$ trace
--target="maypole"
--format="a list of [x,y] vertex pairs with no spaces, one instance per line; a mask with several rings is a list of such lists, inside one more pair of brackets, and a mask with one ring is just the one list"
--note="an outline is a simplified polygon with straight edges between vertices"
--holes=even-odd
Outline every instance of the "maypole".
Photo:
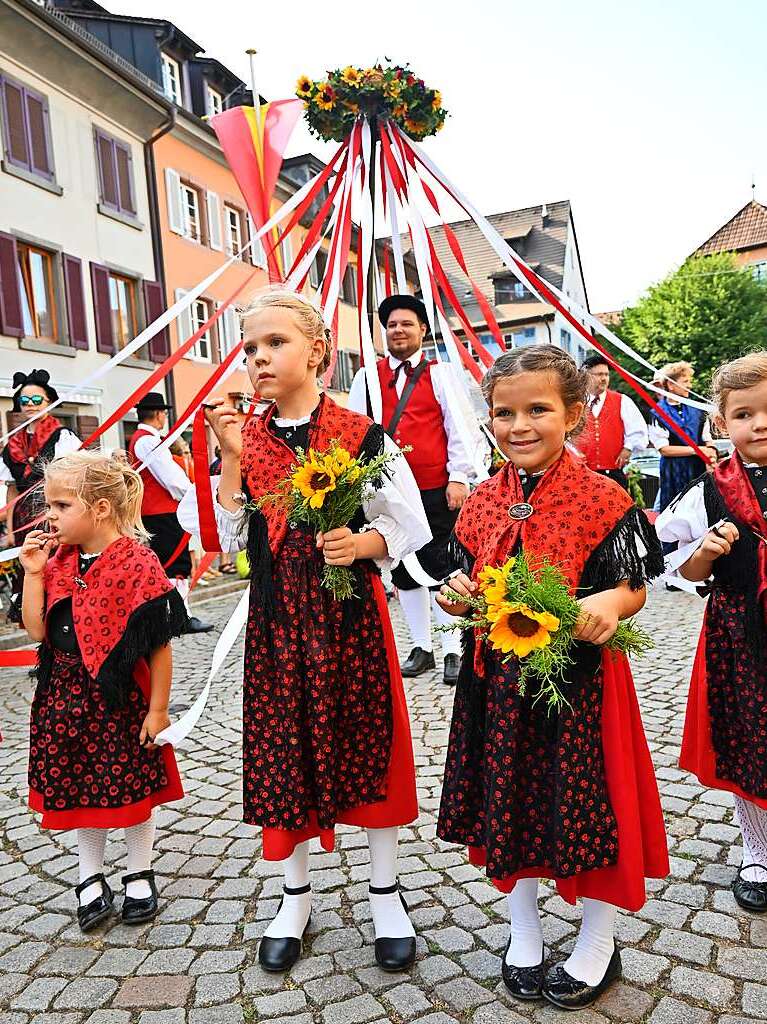
[[[379,137],[378,116],[374,114],[369,117],[371,136],[371,155],[369,173],[369,187],[371,207],[371,221],[370,225],[372,246],[372,257],[369,264],[367,282],[367,307],[366,314],[368,318],[371,337],[375,336],[375,319],[377,311],[377,285],[376,240],[376,159]],[[361,258],[360,236],[358,234],[358,259]]]

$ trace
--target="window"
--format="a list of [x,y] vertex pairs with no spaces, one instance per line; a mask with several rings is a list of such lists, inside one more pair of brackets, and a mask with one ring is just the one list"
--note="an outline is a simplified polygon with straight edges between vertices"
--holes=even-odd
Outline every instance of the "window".
[[2,89],[2,112],[4,155],[8,164],[50,182],[54,182],[54,176],[49,114],[47,99],[42,95],[13,80],[2,78],[0,82]]
[[509,349],[514,348],[520,348],[529,345],[535,344],[536,331],[534,327],[528,327],[504,335],[504,339]]
[[116,350],[121,350],[138,334],[136,303],[136,281],[115,273],[109,273],[109,293],[113,342]]
[[242,213],[238,209],[226,204],[224,206],[226,249],[227,254],[231,256],[241,251],[243,243],[243,234]]
[[24,336],[31,338],[55,342],[58,338],[58,323],[54,282],[55,267],[53,254],[34,246],[17,243],[19,274],[19,285]]
[[219,354],[221,362],[225,359],[236,345],[241,341],[242,337],[241,323],[240,318],[236,310],[230,305],[218,320]]
[[344,349],[337,349],[337,359],[332,376],[330,386],[331,390],[349,392],[353,379],[360,367],[360,358],[359,353]]
[[[266,254],[263,243],[262,237],[254,240],[250,248],[250,260],[253,265],[262,268],[266,268],[267,264]],[[249,235],[249,239],[254,239],[258,229],[249,212],[247,215],[247,223]]]
[[325,274],[327,263],[327,251],[323,249],[319,249],[312,264],[310,269],[309,282],[312,288],[319,288]]
[[100,203],[109,210],[135,217],[136,211],[131,152],[129,146],[97,130],[95,135],[99,184]]
[[763,282],[767,282],[767,261],[761,261],[755,263],[751,266],[753,277],[757,280]]
[[492,332],[483,332],[478,335],[480,341],[489,353],[491,355],[495,358],[501,355],[505,348],[502,350],[495,338]]
[[182,92],[181,75],[181,69],[180,64],[166,53],[162,53],[162,72],[163,88],[166,96],[178,105],[182,105],[183,96]]
[[288,234],[280,244],[280,249],[283,278],[286,278],[292,266],[293,262],[292,242]]
[[200,213],[200,198],[197,188],[182,182],[180,186],[184,229],[183,234],[192,241],[202,242],[202,235]]
[[560,347],[566,352],[571,355],[573,355],[572,335],[567,329],[560,329]]
[[357,302],[357,270],[356,265],[350,265],[346,268],[342,284],[342,297],[344,301],[352,305],[356,306]]
[[502,304],[524,300],[528,300],[532,298],[531,294],[522,283],[510,277],[495,279],[495,304]]
[[[195,359],[206,362],[213,362],[211,331],[207,330],[198,340],[190,352],[190,356]],[[206,322],[211,314],[207,300],[198,299],[193,302],[191,308],[192,333],[196,333]]]
[[208,84],[206,84],[206,105],[208,116],[214,116],[223,112],[223,95]]

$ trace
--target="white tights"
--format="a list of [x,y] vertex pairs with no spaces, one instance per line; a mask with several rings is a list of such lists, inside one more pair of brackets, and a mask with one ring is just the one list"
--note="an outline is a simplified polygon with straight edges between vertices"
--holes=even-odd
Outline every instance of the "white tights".
[[[433,649],[431,617],[433,613],[435,623],[439,626],[448,625],[454,623],[454,617],[445,612],[436,602],[434,594],[424,587],[398,591],[400,603],[411,634],[412,644],[430,653]],[[460,655],[460,635],[457,630],[439,633],[443,655],[452,654]]]
[[767,882],[767,812],[748,800],[735,796],[735,804],[738,821],[741,829],[743,846],[742,865],[761,865],[761,867],[749,868],[742,873],[743,880],[759,883]]
[[[79,863],[79,878],[81,883],[94,874],[104,873],[104,855],[108,829],[98,828],[82,828],[77,830]],[[127,873],[148,870],[151,866],[155,828],[154,822],[151,817],[145,821],[124,829],[125,839],[127,847]],[[146,898],[152,893],[148,881],[141,880],[129,883],[126,888],[126,895],[136,898]],[[79,901],[81,906],[85,906],[103,893],[100,881],[89,886],[80,894]]]

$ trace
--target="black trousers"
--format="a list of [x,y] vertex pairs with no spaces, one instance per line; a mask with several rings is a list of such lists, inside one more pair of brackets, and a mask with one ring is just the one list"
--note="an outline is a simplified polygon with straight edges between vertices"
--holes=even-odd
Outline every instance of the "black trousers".
[[185,532],[180,525],[175,513],[165,513],[156,515],[146,515],[142,517],[145,528],[151,535],[149,543],[151,548],[157,555],[169,578],[186,578],[191,575],[192,563],[188,543],[182,548],[180,553],[169,566],[165,564],[180,544]]
[[[460,510],[449,510],[446,494],[446,488],[437,488],[420,492],[426,515],[432,534],[432,540],[417,552],[416,556],[424,571],[434,579],[441,581],[450,571],[447,554],[448,544]],[[392,580],[397,589],[408,590],[416,589],[421,585],[414,581],[401,562],[392,572]]]

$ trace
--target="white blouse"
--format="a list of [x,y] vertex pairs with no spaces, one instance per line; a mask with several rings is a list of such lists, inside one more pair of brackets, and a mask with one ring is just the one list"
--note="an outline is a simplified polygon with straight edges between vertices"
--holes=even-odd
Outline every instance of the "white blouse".
[[[52,458],[56,458],[74,451],[79,450],[82,444],[81,439],[71,431],[65,428],[61,432],[55,444]],[[0,482],[13,483],[14,479],[10,470],[2,459],[0,459]]]
[[[363,503],[362,509],[369,528],[377,530],[385,539],[388,557],[377,562],[383,567],[390,568],[404,557],[418,550],[432,539],[419,491],[411,470],[394,441],[385,434],[384,449],[387,453],[400,456],[390,464],[390,477],[384,477],[383,483]],[[243,511],[231,512],[220,505],[218,499],[219,475],[211,478],[215,517],[223,552],[236,552],[246,547],[248,513]],[[200,531],[196,489],[192,486],[182,498],[177,511],[178,520],[184,530],[198,536]],[[275,418],[274,423],[279,426],[300,425],[307,422],[309,417],[296,421]]]
[[[665,556],[666,577],[672,576],[684,583],[689,582],[679,575],[679,569],[695,552],[700,546],[711,525],[706,514],[703,487],[705,481],[701,480],[659,514],[655,524],[656,533],[662,543],[676,543],[678,548]],[[698,584],[689,584],[692,589]]]

